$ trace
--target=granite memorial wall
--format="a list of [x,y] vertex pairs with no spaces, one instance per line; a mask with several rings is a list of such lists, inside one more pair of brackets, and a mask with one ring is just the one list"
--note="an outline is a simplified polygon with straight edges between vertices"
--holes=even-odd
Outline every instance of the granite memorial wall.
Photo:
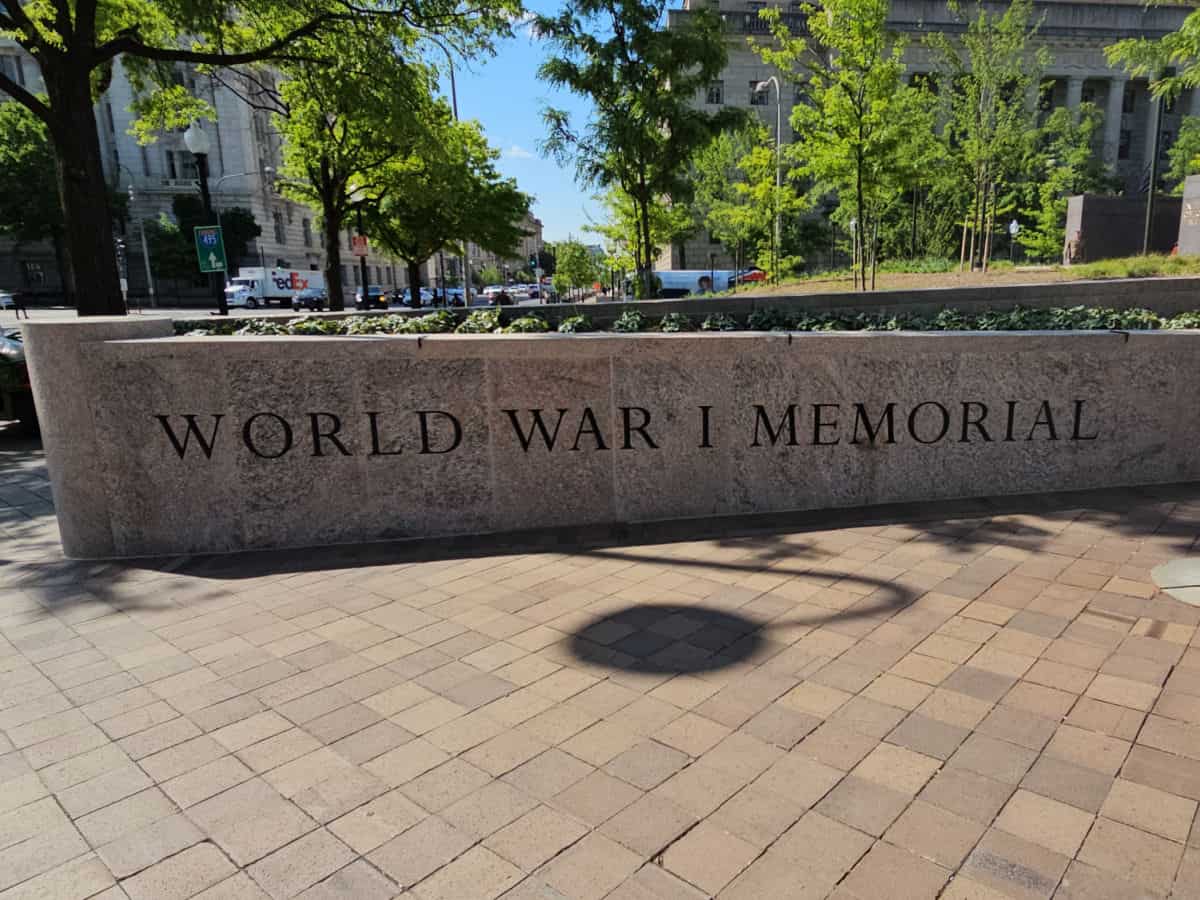
[[798,510],[1181,481],[1200,477],[1199,333],[1155,333],[566,335],[385,337],[172,337],[164,320],[88,320],[28,326],[31,370],[66,553],[83,558],[244,550]]

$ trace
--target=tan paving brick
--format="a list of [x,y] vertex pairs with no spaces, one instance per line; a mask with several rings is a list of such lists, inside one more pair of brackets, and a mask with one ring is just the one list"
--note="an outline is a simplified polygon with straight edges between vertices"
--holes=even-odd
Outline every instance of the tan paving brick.
[[758,849],[733,835],[702,822],[669,848],[663,856],[662,866],[710,895],[715,895],[759,855]]
[[1197,809],[1196,801],[1118,778],[1113,783],[1112,788],[1099,813],[1107,818],[1181,843],[1187,841]]
[[392,839],[368,855],[368,860],[399,885],[406,887],[414,885],[461,854],[475,842],[470,836],[454,828],[437,817],[431,816]]
[[324,829],[318,829],[277,850],[248,868],[247,873],[274,898],[292,897],[329,876],[354,860],[356,853]]
[[588,828],[572,818],[546,806],[541,805],[519,817],[484,840],[483,845],[527,872],[531,872],[588,833]]
[[881,743],[852,771],[853,775],[910,796],[914,796],[940,767],[940,760],[888,743]]
[[950,877],[950,871],[934,863],[884,842],[878,842],[855,866],[842,884],[850,896],[867,898],[871,897],[910,898],[914,900],[935,896]]
[[995,827],[1049,849],[1069,858],[1074,856],[1091,826],[1093,819],[1092,815],[1074,807],[1024,790],[1018,790],[1010,799],[995,821]]
[[120,837],[99,847],[97,851],[110,871],[119,878],[130,876],[203,841],[206,837],[195,824],[181,814],[174,814],[123,832]]
[[546,867],[542,876],[548,884],[567,896],[581,900],[598,900],[631,875],[642,864],[642,858],[598,833],[592,833],[564,852]]
[[212,844],[203,843],[183,851],[122,882],[121,886],[132,900],[184,900],[217,883],[235,873],[236,869],[224,855]]
[[698,821],[698,816],[681,806],[655,793],[648,793],[621,811],[600,826],[598,830],[647,859],[660,852]]
[[1113,821],[1100,816],[1086,839],[1078,857],[1080,861],[1165,894],[1171,885],[1183,852],[1181,845]]
[[1039,898],[1046,900],[1051,897],[1068,865],[1068,859],[1048,849],[996,829],[990,829],[971,853],[960,871],[969,879],[1003,896],[1032,900]]

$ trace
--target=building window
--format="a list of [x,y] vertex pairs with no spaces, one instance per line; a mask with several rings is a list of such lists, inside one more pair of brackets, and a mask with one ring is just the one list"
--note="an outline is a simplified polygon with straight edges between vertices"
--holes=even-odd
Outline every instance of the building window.
[[1133,84],[1127,84],[1124,89],[1122,104],[1122,112],[1125,114],[1131,114],[1135,112],[1136,106],[1136,93]]
[[749,82],[750,106],[768,106],[769,90],[758,90],[758,85],[762,83],[756,79]]
[[350,279],[349,271],[349,267],[346,265],[341,265],[341,281],[343,286],[347,285]]
[[312,240],[311,221],[307,218],[302,218],[302,232],[303,242],[305,247],[312,247]]
[[171,179],[176,179],[178,176],[175,161],[175,154],[171,151],[165,151],[165,156],[167,177]]
[[1169,151],[1175,142],[1176,136],[1174,130],[1163,130],[1160,134],[1160,147],[1159,158],[1161,162],[1167,160]]
[[354,266],[352,270],[354,283],[357,286],[361,285],[360,268],[359,266]]
[[287,224],[289,225],[293,224],[293,208],[290,203],[285,206],[285,210],[286,208]]
[[706,96],[706,103],[710,105],[722,105],[724,101],[723,98],[723,81],[717,80],[709,83]]
[[1118,160],[1128,160],[1130,157],[1131,135],[1131,130],[1127,129],[1121,129],[1119,135]]
[[282,244],[286,243],[286,232],[282,214],[277,211],[273,213],[274,231],[275,240],[277,244]]
[[0,71],[11,80],[15,82],[20,86],[25,86],[25,82],[22,61],[17,55],[0,55]]
[[24,261],[22,265],[25,284],[29,287],[39,287],[44,285],[46,280],[44,271],[41,263],[36,261]]
[[317,232],[318,245],[321,249],[325,249],[326,245],[325,233],[323,228]]

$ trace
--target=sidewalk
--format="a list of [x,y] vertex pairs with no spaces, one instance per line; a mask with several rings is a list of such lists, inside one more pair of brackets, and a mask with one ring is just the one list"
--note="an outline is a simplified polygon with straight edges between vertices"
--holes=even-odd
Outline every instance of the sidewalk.
[[392,898],[428,900],[640,900],[712,897],[746,900],[835,897],[839,900],[1200,897],[1200,611],[1157,592],[1149,571],[1164,561],[1198,553],[1200,485],[1094,493],[1011,504],[1013,511],[962,518],[962,505],[945,504],[939,516],[837,527],[835,513],[820,529],[540,553],[466,554],[431,560],[398,546],[114,564],[62,559],[40,451],[0,437],[0,898]]

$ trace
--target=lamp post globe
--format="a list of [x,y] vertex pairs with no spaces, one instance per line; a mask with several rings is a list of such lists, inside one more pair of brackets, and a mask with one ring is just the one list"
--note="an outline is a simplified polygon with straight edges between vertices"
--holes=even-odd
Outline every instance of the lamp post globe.
[[204,130],[199,127],[196,122],[192,122],[184,133],[183,138],[186,148],[194,155],[207,155],[210,151],[210,141],[208,136]]

